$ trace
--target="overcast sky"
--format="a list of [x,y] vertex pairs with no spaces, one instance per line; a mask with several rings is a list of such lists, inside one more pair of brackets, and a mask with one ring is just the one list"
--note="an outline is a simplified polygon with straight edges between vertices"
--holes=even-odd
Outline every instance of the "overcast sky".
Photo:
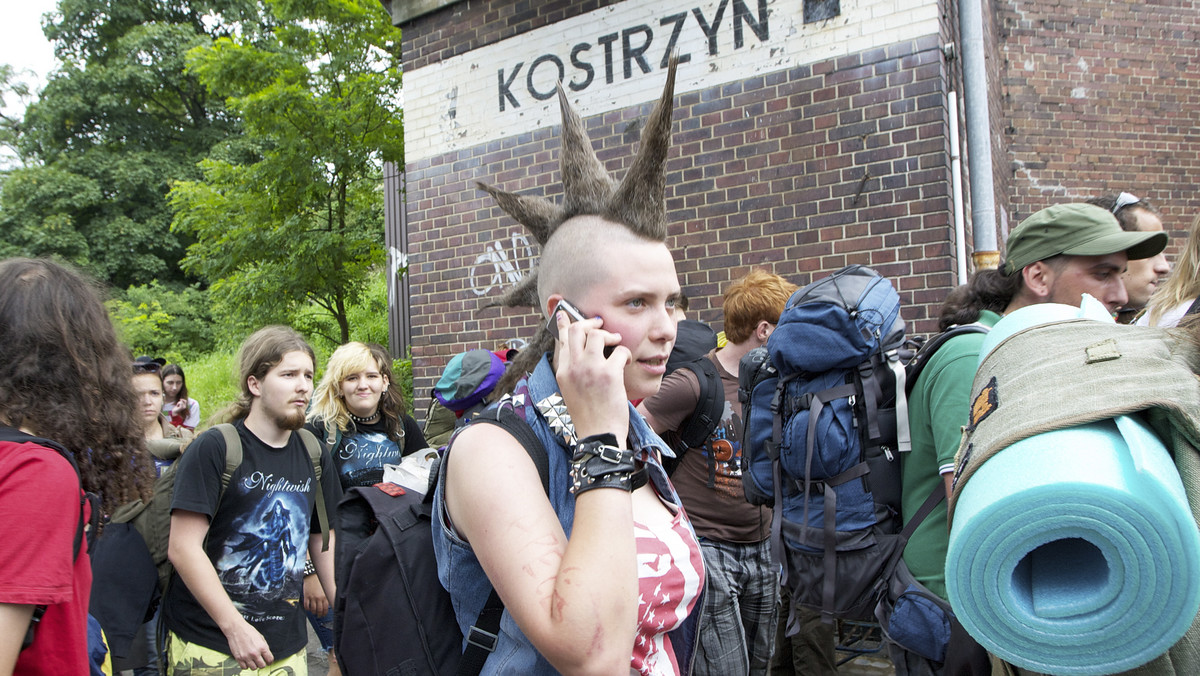
[[[46,40],[41,29],[41,18],[43,14],[55,10],[56,0],[3,0],[3,7],[0,11],[0,62],[10,65],[19,70],[28,69],[37,75],[33,77],[26,74],[21,78],[39,88],[44,84],[45,77],[55,65],[52,47]],[[10,105],[5,112],[15,112]]]

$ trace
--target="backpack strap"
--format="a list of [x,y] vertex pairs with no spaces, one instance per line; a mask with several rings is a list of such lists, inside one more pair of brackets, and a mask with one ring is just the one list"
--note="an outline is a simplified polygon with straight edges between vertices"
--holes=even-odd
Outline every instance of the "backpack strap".
[[715,364],[706,356],[679,365],[678,368],[690,370],[696,377],[699,387],[699,396],[693,412],[684,420],[677,434],[678,441],[673,449],[679,459],[691,448],[705,447],[707,455],[708,473],[707,488],[714,488],[716,471],[715,453],[711,437],[719,423],[725,407],[724,388]]
[[[475,622],[470,628],[466,637],[467,644],[456,674],[460,676],[477,676],[481,671],[487,659],[497,646],[501,620],[504,610],[503,602],[493,587]],[[506,406],[499,406],[475,417],[471,422],[493,424],[503,429],[519,441],[536,466],[545,492],[549,495],[549,469],[546,449],[528,423],[511,408]]]
[[243,448],[236,427],[229,423],[221,423],[215,426],[222,434],[225,445],[225,466],[220,482],[222,496],[233,476],[243,459]]
[[316,492],[315,503],[319,525],[322,536],[322,552],[327,551],[329,547],[329,536],[330,530],[327,509],[323,494],[322,481],[322,448],[315,435],[309,429],[301,428],[297,431],[308,453],[314,471]]
[[706,356],[680,365],[679,367],[693,372],[698,380],[700,394],[694,410],[683,422],[679,430],[680,448],[673,449],[680,453],[691,448],[697,448],[709,438],[719,422],[724,411],[725,397],[719,373],[711,359]]
[[903,556],[907,543],[911,536],[930,514],[946,497],[944,479],[939,475],[937,484],[913,516],[902,529],[898,537],[896,548],[885,568],[883,579],[890,580]]
[[973,333],[989,333],[990,327],[978,322],[974,322],[969,324],[955,325],[924,343],[918,351],[915,358],[907,365],[904,392],[906,396],[910,395],[921,373],[930,360],[943,345],[951,339],[958,336]]
[[[78,521],[72,545],[72,562],[78,560],[82,547],[82,541],[86,538],[88,544],[87,551],[91,554],[98,528],[101,509],[99,503],[98,496],[84,491],[81,476],[73,454],[58,442],[48,439],[29,435],[17,429],[4,425],[0,425],[0,440],[18,443],[33,443],[55,451],[68,461],[76,476],[80,491],[80,501]],[[33,614],[21,646],[21,650],[28,648],[33,642],[39,624],[47,609],[47,605],[40,604],[34,606]],[[90,521],[86,518],[88,504],[91,506]]]

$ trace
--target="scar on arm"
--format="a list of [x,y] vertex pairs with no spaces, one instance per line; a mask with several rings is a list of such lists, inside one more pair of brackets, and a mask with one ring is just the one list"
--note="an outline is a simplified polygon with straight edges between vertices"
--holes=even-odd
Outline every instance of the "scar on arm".
[[565,586],[573,584],[571,574],[578,571],[578,567],[572,567],[559,571],[556,575],[548,577],[539,584],[538,588],[541,606],[550,613],[552,620],[561,622],[566,601],[559,593],[557,584],[560,579]]
[[590,645],[586,653],[589,656],[594,655],[603,648],[604,638],[603,626],[597,625]]

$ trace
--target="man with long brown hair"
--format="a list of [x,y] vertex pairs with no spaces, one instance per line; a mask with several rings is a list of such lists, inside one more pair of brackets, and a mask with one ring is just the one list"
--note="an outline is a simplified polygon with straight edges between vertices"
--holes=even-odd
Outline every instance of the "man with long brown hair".
[[321,493],[326,505],[337,505],[342,491],[327,451],[321,451],[320,476],[316,477],[301,431],[313,386],[314,352],[301,336],[289,327],[271,326],[259,330],[244,341],[238,353],[241,395],[228,412],[243,450],[242,462],[225,480],[227,443],[220,429],[210,429],[197,438],[179,460],[173,497],[169,558],[177,571],[164,600],[163,618],[170,631],[166,657],[170,673],[186,673],[200,666],[226,673],[270,667],[306,674],[305,648],[307,641],[302,593],[306,551],[329,601],[334,598],[332,532],[328,548],[322,548],[322,538],[313,516]]
[[0,561],[0,674],[87,674],[87,615],[92,573],[85,541],[85,524],[94,516],[88,501],[81,501],[81,490],[99,495],[104,513],[131,499],[148,498],[153,475],[148,455],[142,452],[142,429],[129,376],[130,354],[119,342],[93,282],[71,268],[45,260],[13,259],[0,261],[0,541],[5,542]]

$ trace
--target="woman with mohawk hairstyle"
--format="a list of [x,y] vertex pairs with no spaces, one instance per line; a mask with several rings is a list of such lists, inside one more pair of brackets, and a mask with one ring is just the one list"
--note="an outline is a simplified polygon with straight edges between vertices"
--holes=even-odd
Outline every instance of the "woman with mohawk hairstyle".
[[[441,580],[452,596],[460,627],[467,635],[494,587],[505,608],[496,647],[482,673],[566,674],[687,674],[690,670],[704,578],[700,547],[659,459],[670,450],[628,403],[657,391],[675,338],[674,305],[681,292],[671,255],[665,244],[664,165],[669,145],[675,61],[671,61],[664,93],[650,116],[636,160],[623,181],[616,184],[596,157],[582,123],[561,88],[563,205],[482,186],[510,214],[528,228],[543,248],[537,275],[513,288],[499,303],[506,306],[538,305],[559,338],[544,329],[511,367],[500,409],[511,408],[529,425],[549,457],[548,495],[529,453],[498,419],[481,416],[456,436],[447,450],[436,494],[434,538]],[[559,308],[560,300],[579,309],[579,320]]]

